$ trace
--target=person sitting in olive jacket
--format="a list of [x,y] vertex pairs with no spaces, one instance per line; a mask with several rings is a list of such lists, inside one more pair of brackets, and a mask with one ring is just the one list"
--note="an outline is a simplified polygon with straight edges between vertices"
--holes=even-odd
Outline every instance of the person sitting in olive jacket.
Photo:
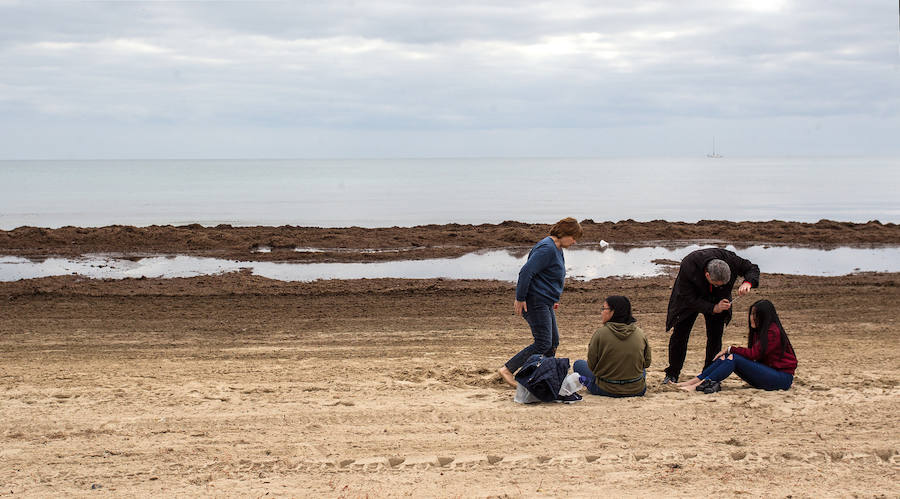
[[581,375],[580,379],[591,394],[612,397],[620,397],[643,396],[646,391],[646,369],[651,365],[651,350],[643,330],[636,326],[631,311],[630,301],[625,296],[609,296],[603,304],[601,311],[603,326],[594,333],[589,344],[587,360],[576,360],[573,366],[574,371]]

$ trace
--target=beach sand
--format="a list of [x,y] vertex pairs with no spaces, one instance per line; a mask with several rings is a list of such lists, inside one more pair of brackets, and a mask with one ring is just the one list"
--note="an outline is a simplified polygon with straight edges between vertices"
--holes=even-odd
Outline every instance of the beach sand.
[[[273,281],[243,272],[210,277],[105,281],[68,276],[0,284],[0,495],[39,497],[100,494],[123,496],[367,496],[558,497],[637,496],[898,497],[900,493],[900,332],[900,274],[863,274],[839,277],[768,275],[763,268],[762,286],[736,303],[735,321],[725,331],[725,344],[745,344],[747,308],[754,299],[768,298],[776,305],[800,360],[794,385],[787,393],[751,389],[737,378],[726,380],[720,393],[709,395],[671,391],[658,386],[666,360],[665,308],[673,276],[567,282],[558,316],[562,336],[558,357],[583,359],[605,295],[629,295],[639,324],[649,335],[654,357],[646,398],[611,399],[587,395],[579,404],[519,405],[494,371],[531,339],[526,323],[512,314],[513,282],[379,279],[298,283]],[[182,252],[184,247],[146,240],[147,229],[121,227],[112,229],[19,229],[0,233],[3,254],[75,254],[58,248],[127,253]],[[898,244],[896,225],[831,223],[845,243]],[[354,239],[343,247],[376,248],[444,245],[412,229],[385,229],[385,238]],[[533,243],[547,227],[510,225],[436,227],[436,233],[489,233],[475,248],[499,244],[497,235],[510,228]],[[701,320],[693,332],[683,378],[700,370],[705,340]],[[295,237],[296,228],[258,228],[287,247],[321,245]],[[275,243],[224,227],[217,229],[247,254],[251,245]],[[215,239],[212,229],[167,228],[197,240]],[[788,232],[781,239],[815,245],[840,242]],[[99,231],[117,232],[120,242],[88,242]],[[187,251],[228,252],[230,243]],[[687,224],[684,231],[703,233],[702,226]],[[875,242],[869,232],[893,233]],[[606,234],[586,238],[614,240]]]

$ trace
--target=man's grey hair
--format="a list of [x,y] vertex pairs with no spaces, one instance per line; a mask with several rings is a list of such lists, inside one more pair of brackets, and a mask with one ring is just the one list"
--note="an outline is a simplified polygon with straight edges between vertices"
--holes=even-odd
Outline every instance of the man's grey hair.
[[710,281],[727,283],[731,277],[731,272],[730,268],[726,262],[720,259],[713,259],[706,265],[706,272],[708,272]]

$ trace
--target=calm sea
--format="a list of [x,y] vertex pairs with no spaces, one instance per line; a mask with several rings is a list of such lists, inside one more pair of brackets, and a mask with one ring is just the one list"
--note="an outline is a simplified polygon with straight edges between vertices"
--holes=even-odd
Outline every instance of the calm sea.
[[900,224],[900,158],[699,158],[503,159],[268,160],[161,160],[45,161],[0,161],[0,230],[26,225],[46,227],[162,224],[348,226],[408,226],[433,223],[495,223],[507,220],[548,223],[565,216],[598,221],[631,219],[642,221],[658,219],[693,222],[702,219],[815,221],[822,219],[863,222],[873,220]]

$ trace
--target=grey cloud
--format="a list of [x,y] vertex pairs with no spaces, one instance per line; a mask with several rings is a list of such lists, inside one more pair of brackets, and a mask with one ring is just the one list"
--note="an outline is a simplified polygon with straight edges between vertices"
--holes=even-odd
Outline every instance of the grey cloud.
[[[877,3],[835,2],[769,2],[568,2],[551,4],[514,2],[253,2],[47,2],[0,4],[0,109],[6,110],[0,124],[9,128],[14,123],[56,123],[52,130],[120,123],[128,129],[165,137],[160,127],[198,130],[208,126],[260,135],[276,130],[427,131],[463,134],[480,130],[526,130],[584,130],[672,126],[672,135],[683,120],[744,120],[827,119],[844,116],[858,125],[863,115],[894,121],[898,115],[896,10],[889,19]],[[7,150],[23,152],[19,144],[0,142]],[[873,121],[872,135],[879,136],[882,124]]]

